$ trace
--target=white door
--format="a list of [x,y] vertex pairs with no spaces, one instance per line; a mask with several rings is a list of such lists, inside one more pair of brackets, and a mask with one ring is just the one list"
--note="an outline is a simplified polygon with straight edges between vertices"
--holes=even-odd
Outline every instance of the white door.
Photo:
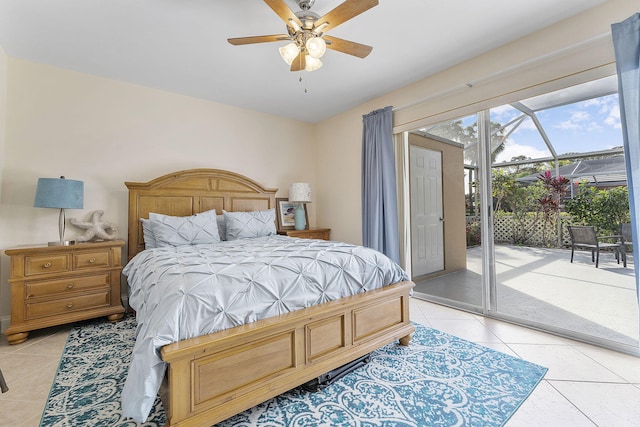
[[410,145],[410,188],[412,271],[412,275],[416,277],[445,269],[444,268],[443,213],[442,180],[442,152],[431,150],[415,145]]

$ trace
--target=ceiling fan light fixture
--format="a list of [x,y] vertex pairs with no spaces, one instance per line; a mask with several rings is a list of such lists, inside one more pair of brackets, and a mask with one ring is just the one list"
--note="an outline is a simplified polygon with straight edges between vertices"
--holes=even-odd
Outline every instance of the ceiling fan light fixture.
[[317,70],[323,66],[323,64],[320,60],[309,55],[306,55],[306,65],[305,70],[309,72]]
[[318,59],[322,57],[326,51],[326,43],[322,37],[310,37],[306,42],[306,48],[308,55],[315,59]]
[[288,44],[279,48],[279,52],[283,60],[289,65],[291,65],[294,59],[298,56],[299,52],[299,47],[294,43],[292,42]]
[[[310,10],[316,0],[264,0],[267,5],[273,10],[286,25],[286,33],[269,35],[228,38],[228,42],[234,46],[259,43],[290,41],[287,45],[279,48],[279,52],[284,61],[290,66],[290,71],[297,72],[302,70],[313,71],[322,67],[322,63],[319,59],[325,54],[327,48],[364,59],[371,51],[373,47],[327,35],[325,33],[374,7],[378,5],[379,0],[344,0],[325,15],[321,16]],[[287,4],[287,2],[295,1],[301,10],[294,12]]]

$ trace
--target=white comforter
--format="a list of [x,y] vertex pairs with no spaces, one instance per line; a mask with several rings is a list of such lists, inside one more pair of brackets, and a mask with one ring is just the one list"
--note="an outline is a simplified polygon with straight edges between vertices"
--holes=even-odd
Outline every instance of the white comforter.
[[261,237],[213,244],[157,248],[141,252],[126,265],[123,272],[128,278],[130,306],[136,310],[138,324],[137,337],[128,374],[122,394],[123,415],[141,422],[145,422],[157,395],[166,367],[159,354],[160,348],[167,344],[209,333],[366,291],[407,279],[406,273],[396,264],[379,252],[366,248],[339,242],[291,238],[282,236]]

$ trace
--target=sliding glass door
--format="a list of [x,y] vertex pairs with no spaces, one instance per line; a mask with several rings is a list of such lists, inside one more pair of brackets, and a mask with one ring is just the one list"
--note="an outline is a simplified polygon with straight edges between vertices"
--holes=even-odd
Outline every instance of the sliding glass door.
[[416,285],[415,292],[429,299],[479,312],[483,311],[483,289],[480,187],[477,114],[414,130],[408,136],[411,240],[411,268]]
[[[618,249],[601,250],[598,266],[592,260],[592,251],[571,251],[571,238],[566,227],[579,224],[593,227],[602,241],[620,244],[620,225],[629,222],[628,194],[618,110],[616,76],[496,107],[488,111],[415,130],[409,134],[409,163],[411,246],[416,296],[519,323],[612,348],[634,352],[638,345],[638,307],[635,291],[635,267],[631,256],[626,256],[626,267]],[[435,241],[443,256],[442,267],[420,270],[419,257],[428,253]],[[442,236],[435,239],[429,234],[419,232],[425,213],[441,221]],[[440,174],[441,188],[425,177],[424,167],[430,168],[438,161],[441,168],[431,172]],[[442,210],[430,210],[424,203],[441,204]],[[455,214],[461,208],[465,215]]]
[[594,227],[600,243],[619,243],[621,224],[630,222],[627,185],[618,109],[616,75],[607,78],[522,100],[491,109],[490,120],[492,128],[502,136],[499,143],[490,149],[494,155],[491,167],[493,205],[496,277],[496,313],[549,330],[612,347],[638,347],[638,311],[635,297],[634,266],[631,261],[625,266],[615,248],[600,251],[597,268],[590,250],[571,253],[571,238],[568,227],[574,225]]

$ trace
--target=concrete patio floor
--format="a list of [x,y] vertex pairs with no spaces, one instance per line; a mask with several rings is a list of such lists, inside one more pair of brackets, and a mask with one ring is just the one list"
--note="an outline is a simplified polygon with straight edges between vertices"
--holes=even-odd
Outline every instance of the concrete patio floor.
[[[570,249],[551,249],[505,245],[496,245],[495,252],[496,265],[498,313],[538,324],[547,325],[581,335],[637,348],[639,335],[638,302],[635,289],[634,268],[632,257],[628,256],[626,268],[617,263],[613,253],[601,253],[599,267],[591,262],[591,253],[586,251],[576,251],[573,264],[570,260]],[[416,282],[416,296],[439,302],[455,301],[463,304],[465,309],[480,308],[482,303],[481,268],[481,247],[467,249],[467,269],[429,280]]]

